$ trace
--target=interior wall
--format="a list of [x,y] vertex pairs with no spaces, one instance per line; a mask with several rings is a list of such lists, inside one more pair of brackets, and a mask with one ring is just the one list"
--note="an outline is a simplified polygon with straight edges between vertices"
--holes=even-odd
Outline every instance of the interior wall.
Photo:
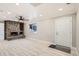
[[42,40],[46,41],[51,42],[53,43],[54,39],[53,41],[54,37],[54,32],[53,34],[54,30],[54,24],[53,20],[41,20],[43,21],[38,21],[36,22],[37,26],[37,32],[33,33],[35,32],[30,32],[29,27],[29,23],[28,21],[27,26],[28,30],[27,28],[27,32],[26,36],[29,38]]
[[73,15],[72,16],[72,47],[76,47],[76,14],[75,14]]
[[79,7],[77,13],[76,25],[76,42],[77,48],[79,51]]
[[[44,40],[52,43],[53,44],[54,43],[55,45],[55,27],[54,20],[56,19],[46,19],[48,20],[43,20],[35,22],[37,23],[37,32],[33,33],[34,32],[30,32],[29,27],[29,21],[26,22],[27,25],[25,27],[25,31],[26,35],[25,33],[27,39],[27,37],[30,38],[35,39]],[[66,15],[68,16],[72,16],[73,22],[73,26],[72,24],[73,28],[72,26],[73,31],[72,29],[73,32],[72,37],[73,38],[72,41],[72,46],[75,47],[76,47],[76,32],[75,34],[76,30],[76,26],[75,23],[76,25],[75,15]],[[63,17],[62,15],[61,17]],[[65,17],[65,16],[64,15],[64,17]],[[59,18],[59,17],[58,16],[58,18]],[[27,29],[26,30],[26,28],[27,28]]]
[[0,20],[0,41],[3,40],[4,40],[4,22],[1,22]]
[[24,34],[27,39],[28,34],[27,36],[28,28],[28,21],[25,21],[24,26]]

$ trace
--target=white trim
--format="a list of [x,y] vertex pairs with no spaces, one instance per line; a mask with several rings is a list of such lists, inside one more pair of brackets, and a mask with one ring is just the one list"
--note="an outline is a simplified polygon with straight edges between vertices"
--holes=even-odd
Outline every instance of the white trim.
[[71,47],[71,54],[74,56],[79,56],[78,49],[75,47]]
[[[54,43],[46,41],[47,40],[42,40],[42,42],[47,43],[49,43],[49,45],[54,44]],[[40,39],[31,38],[29,37],[25,37],[28,39],[32,40],[36,40],[41,41]]]

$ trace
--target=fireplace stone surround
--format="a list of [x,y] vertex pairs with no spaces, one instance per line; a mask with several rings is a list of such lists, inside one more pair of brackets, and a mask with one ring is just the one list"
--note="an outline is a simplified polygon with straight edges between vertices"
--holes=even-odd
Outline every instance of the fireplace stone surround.
[[13,21],[8,20],[4,22],[5,24],[5,40],[9,40],[13,39],[24,38],[25,37],[24,32],[24,22],[14,21]]

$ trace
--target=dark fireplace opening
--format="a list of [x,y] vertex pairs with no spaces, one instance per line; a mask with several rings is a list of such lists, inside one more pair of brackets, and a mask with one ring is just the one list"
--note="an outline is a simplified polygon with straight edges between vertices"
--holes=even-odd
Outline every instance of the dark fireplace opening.
[[20,35],[24,33],[22,32],[19,33]]
[[17,36],[18,34],[18,32],[11,32],[11,36]]

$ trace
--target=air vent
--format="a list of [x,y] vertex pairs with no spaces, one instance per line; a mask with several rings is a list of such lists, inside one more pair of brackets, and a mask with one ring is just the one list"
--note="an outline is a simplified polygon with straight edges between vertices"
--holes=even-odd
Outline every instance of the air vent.
[[67,3],[65,4],[70,5],[72,3]]

